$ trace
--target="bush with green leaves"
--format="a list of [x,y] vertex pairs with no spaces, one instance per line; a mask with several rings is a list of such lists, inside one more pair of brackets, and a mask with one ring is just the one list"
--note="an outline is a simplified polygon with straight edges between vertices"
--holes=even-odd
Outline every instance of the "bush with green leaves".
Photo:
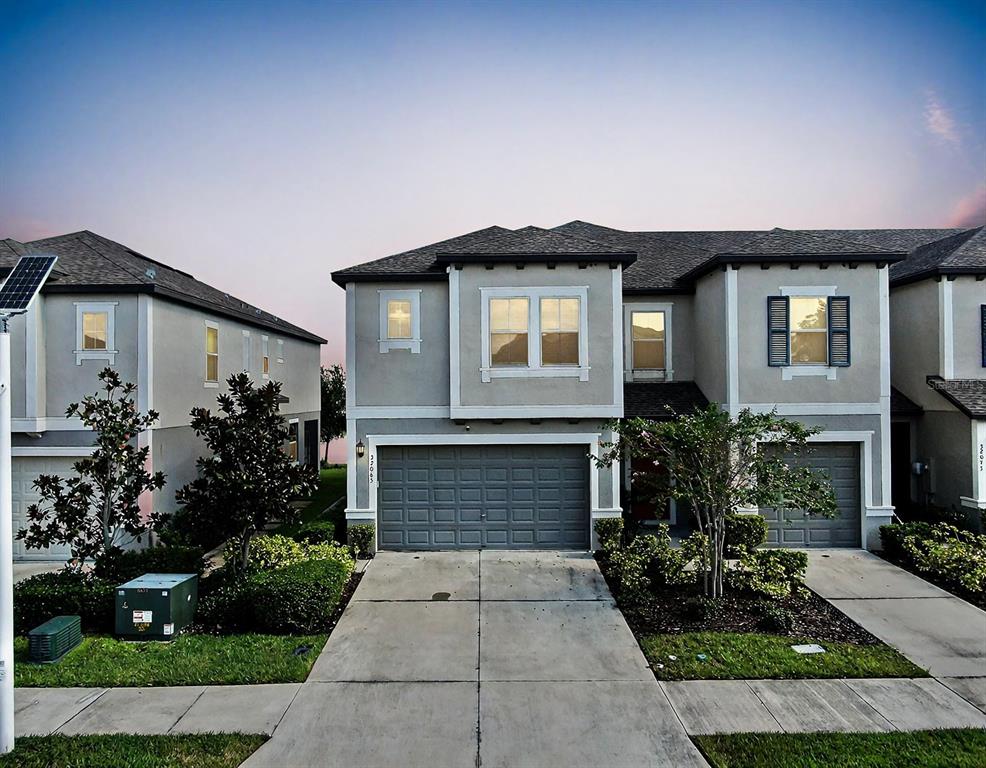
[[619,549],[623,543],[624,524],[622,517],[613,517],[611,518],[602,518],[595,521],[594,525],[594,529],[598,539],[601,551],[606,554],[610,554]]
[[910,554],[904,543],[906,538],[910,536],[917,536],[924,539],[932,537],[933,527],[932,523],[919,521],[881,526],[879,530],[881,541],[883,547],[882,552],[886,558],[911,568],[915,567]]
[[88,573],[70,569],[63,569],[58,571],[32,576],[14,585],[14,624],[16,634],[23,634],[52,618],[61,615],[80,615],[83,631],[104,633],[113,631],[115,585],[111,582]]
[[335,534],[335,527],[333,523],[329,521],[315,521],[304,525],[299,530],[292,534],[292,538],[301,543],[333,543]]
[[353,569],[336,560],[311,560],[298,563],[273,571],[261,571],[248,577],[246,591],[251,600],[252,626],[256,631],[274,634],[286,634],[290,633],[309,634],[326,630]]
[[138,550],[123,550],[119,548],[108,549],[97,559],[93,569],[94,575],[116,586],[146,573],[173,573],[186,574],[193,573],[201,576],[206,566],[202,549],[198,547],[180,546],[156,547]]
[[646,575],[646,571],[654,557],[662,550],[663,544],[656,535],[637,535],[627,546],[614,551],[610,555],[610,565],[612,573],[619,587],[619,594],[622,599],[632,603],[644,599],[651,585],[651,579]]
[[304,545],[304,560],[332,560],[344,565],[351,570],[355,568],[355,560],[348,546],[345,546],[332,542],[328,543],[317,543]]
[[761,514],[730,513],[725,516],[725,546],[724,555],[728,558],[740,558],[743,548],[753,550],[766,542],[768,531],[767,521]]
[[761,615],[759,623],[760,628],[768,632],[783,633],[790,633],[793,628],[794,617],[790,610],[776,603],[765,601],[759,605]]
[[946,585],[973,593],[986,592],[986,535],[972,533],[945,523],[932,525],[930,534],[914,531],[904,536],[901,544],[906,560],[911,563],[916,571]]
[[[265,534],[254,537],[250,545],[250,559],[248,567],[250,571],[279,569],[305,560],[304,549],[303,545],[292,538],[276,534]],[[232,564],[237,561],[240,551],[240,543],[236,540],[230,540],[224,550],[224,558],[227,564]]]
[[364,560],[373,556],[375,540],[375,526],[371,523],[358,523],[347,526],[347,541],[354,556]]
[[[699,532],[694,532],[680,542],[678,548],[672,545],[668,525],[661,523],[658,527],[657,537],[660,543],[645,571],[651,583],[651,587],[677,586],[696,583],[698,579],[706,570],[707,538]],[[688,568],[693,562],[697,565],[693,570]]]
[[804,588],[803,582],[808,562],[807,552],[798,550],[772,549],[763,550],[746,550],[741,556],[738,563],[726,572],[726,582],[731,589],[773,599],[785,598],[800,593]]

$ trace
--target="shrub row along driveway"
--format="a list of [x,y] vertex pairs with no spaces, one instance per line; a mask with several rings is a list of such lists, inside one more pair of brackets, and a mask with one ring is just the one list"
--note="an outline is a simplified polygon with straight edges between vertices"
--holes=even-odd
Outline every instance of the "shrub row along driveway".
[[382,553],[370,564],[358,589],[315,666],[271,739],[247,762],[246,766],[323,765],[372,766],[572,766],[704,766],[643,656],[590,555],[539,552]]

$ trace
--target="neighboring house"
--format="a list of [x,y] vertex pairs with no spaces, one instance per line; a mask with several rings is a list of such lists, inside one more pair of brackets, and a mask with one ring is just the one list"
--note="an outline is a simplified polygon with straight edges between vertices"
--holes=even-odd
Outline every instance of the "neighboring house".
[[[149,469],[167,474],[167,485],[142,504],[144,510],[173,511],[175,490],[196,476],[195,463],[205,446],[191,429],[189,411],[194,407],[214,408],[228,376],[247,369],[259,383],[272,378],[284,384],[282,412],[291,424],[293,440],[286,448],[301,460],[318,465],[319,353],[323,339],[109,239],[84,231],[30,242],[0,241],[0,278],[5,277],[22,254],[47,254],[59,257],[53,273],[26,315],[11,322],[12,387],[13,511],[15,531],[23,525],[27,506],[38,498],[31,487],[39,473],[71,474],[73,462],[88,454],[92,434],[65,414],[68,404],[98,390],[97,372],[110,365],[126,380],[137,384],[138,408],[157,410],[161,417],[153,429],[139,436],[140,445],[150,445]],[[16,559],[48,559],[68,556],[66,549],[28,550],[15,540]]]
[[[386,549],[469,548],[587,548],[592,546],[592,521],[641,506],[629,478],[648,467],[598,467],[587,458],[612,436],[605,422],[623,416],[667,417],[667,405],[682,413],[713,400],[734,413],[743,408],[772,411],[820,428],[810,462],[831,475],[841,515],[820,520],[797,511],[760,510],[769,520],[771,542],[787,546],[878,546],[878,527],[891,518],[891,398],[889,266],[904,260],[916,245],[892,232],[747,231],[743,232],[625,232],[577,221],[550,230],[489,228],[336,272],[332,277],[347,293],[347,367],[348,520],[377,522],[379,547]],[[674,508],[661,512],[673,522]]]
[[894,265],[890,270],[892,377],[894,387],[912,404],[908,412],[895,417],[892,427],[894,492],[894,505],[931,505],[965,512],[979,525],[986,506],[986,231],[981,227],[967,230],[904,232],[898,236],[910,252],[907,259]]

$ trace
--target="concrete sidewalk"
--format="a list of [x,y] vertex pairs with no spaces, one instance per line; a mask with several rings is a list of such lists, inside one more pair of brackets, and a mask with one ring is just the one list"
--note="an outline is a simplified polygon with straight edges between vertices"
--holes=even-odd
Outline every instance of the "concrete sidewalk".
[[872,634],[898,650],[911,661],[938,677],[986,676],[986,612],[871,553],[860,550],[809,550],[809,563],[806,580],[808,586]]

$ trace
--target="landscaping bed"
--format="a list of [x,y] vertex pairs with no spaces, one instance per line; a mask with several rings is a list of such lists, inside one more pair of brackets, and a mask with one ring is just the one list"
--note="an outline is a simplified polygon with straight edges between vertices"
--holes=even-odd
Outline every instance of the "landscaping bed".
[[262,735],[226,734],[206,734],[202,735],[134,735],[34,736],[17,738],[14,752],[0,756],[0,766],[14,768],[189,768],[236,768],[268,739]]
[[743,734],[696,736],[693,740],[713,768],[830,768],[834,766],[851,766],[855,768],[896,768],[901,765],[910,768],[978,768],[986,763],[986,731],[977,729],[954,729],[927,731],[874,733]]
[[346,496],[346,466],[325,468],[320,470],[317,489],[307,500],[307,506],[300,512],[299,521],[282,525],[277,528],[277,533],[288,536],[293,536],[306,524],[322,521],[332,523],[337,540],[346,541],[345,501],[329,511],[333,504]]

